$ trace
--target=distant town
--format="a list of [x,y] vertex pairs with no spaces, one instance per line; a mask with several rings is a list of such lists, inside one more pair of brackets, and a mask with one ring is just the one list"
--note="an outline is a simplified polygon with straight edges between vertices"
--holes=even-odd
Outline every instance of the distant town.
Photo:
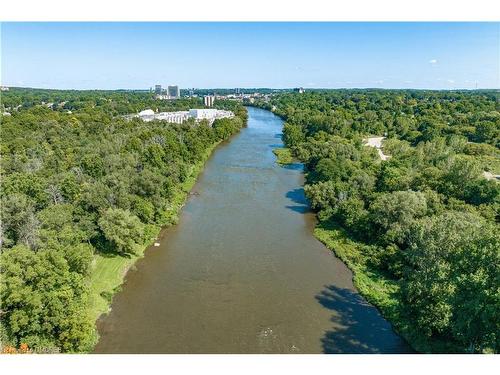
[[[157,120],[180,124],[192,118],[197,123],[206,119],[211,126],[216,119],[235,117],[232,111],[209,108],[213,107],[216,100],[233,100],[242,102],[253,103],[258,99],[268,103],[274,92],[268,93],[237,88],[233,90],[228,89],[224,89],[223,93],[209,92],[209,90],[198,90],[191,88],[184,91],[184,97],[191,98],[203,97],[204,108],[197,108],[186,111],[160,112],[156,112],[151,109],[145,109],[136,114],[126,115],[126,119],[138,118],[147,122]],[[181,98],[181,91],[178,85],[168,85],[165,89],[161,84],[157,84],[150,88],[150,92],[154,93],[156,100],[176,100]],[[296,92],[305,93],[304,89],[302,87],[292,90]],[[278,92],[282,90],[272,90]]]
[[161,84],[157,84],[149,89],[150,92],[154,93],[156,99],[161,100],[172,100],[179,99],[182,97],[194,98],[202,96],[204,99],[204,104],[208,107],[213,106],[214,100],[233,100],[253,102],[257,99],[268,101],[273,94],[285,91],[292,91],[300,93],[304,93],[305,89],[301,87],[291,89],[244,89],[240,88],[228,89],[216,89],[212,90],[208,89],[200,89],[190,88],[181,90],[178,85],[169,85],[165,89]]

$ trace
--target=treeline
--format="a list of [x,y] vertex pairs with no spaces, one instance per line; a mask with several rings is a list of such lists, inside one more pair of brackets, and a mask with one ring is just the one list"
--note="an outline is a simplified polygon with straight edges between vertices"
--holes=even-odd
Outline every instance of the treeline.
[[154,93],[147,91],[135,91],[119,90],[115,91],[95,90],[59,90],[43,89],[11,88],[10,90],[2,93],[2,99],[0,105],[1,109],[10,113],[20,110],[24,110],[38,106],[45,106],[55,111],[64,112],[71,112],[76,111],[93,113],[94,108],[99,107],[99,112],[114,116],[137,113],[142,110],[149,108],[155,111],[173,111],[191,108],[199,108],[203,107],[203,98],[184,98],[173,100],[157,100]]
[[[175,214],[172,205],[180,186],[191,176],[194,165],[203,161],[210,149],[218,142],[229,137],[246,124],[246,110],[240,104],[219,102],[219,106],[235,110],[236,118],[218,120],[211,126],[204,122],[197,124],[190,122],[180,125],[156,121],[146,122],[136,119],[129,121],[113,114],[152,107],[147,96],[141,103],[133,93],[123,112],[113,100],[126,100],[127,93],[85,92],[58,93],[59,98],[68,103],[84,103],[71,113],[50,109],[39,103],[21,107],[1,119],[1,240],[0,271],[1,323],[0,340],[4,348],[27,347],[35,351],[64,352],[90,351],[95,341],[95,324],[89,312],[90,284],[96,256],[127,257],[139,251],[155,237],[160,227],[171,223]],[[26,96],[13,90],[1,96],[9,102],[40,100],[47,93],[26,91]],[[191,104],[175,100],[176,109],[188,109]]]
[[[500,335],[500,228],[499,224],[500,188],[498,181],[485,179],[483,172],[488,169],[499,174],[500,117],[496,92],[456,92],[376,91],[336,91],[319,93],[285,94],[273,98],[267,106],[285,118],[284,141],[295,156],[306,164],[306,194],[320,221],[317,233],[324,242],[338,252],[355,271],[359,286],[368,299],[377,305],[396,328],[417,350],[428,352],[498,352]],[[370,135],[388,136],[382,151],[391,157],[383,162],[375,149],[364,145],[363,139]]]

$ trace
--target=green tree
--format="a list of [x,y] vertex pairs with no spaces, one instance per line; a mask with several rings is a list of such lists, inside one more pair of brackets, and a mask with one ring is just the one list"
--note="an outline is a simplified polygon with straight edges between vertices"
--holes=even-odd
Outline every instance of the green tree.
[[500,269],[500,233],[494,225],[471,213],[447,212],[444,214],[420,220],[412,228],[406,257],[408,266],[405,271],[403,282],[407,308],[414,318],[415,325],[428,336],[436,335],[451,337],[460,343],[465,351],[481,352],[487,350],[498,351],[498,335],[500,323],[498,319],[500,311],[500,295],[498,288]]
[[78,252],[79,261],[75,262],[75,256],[67,257],[67,253],[63,249],[51,248],[42,249],[34,252],[21,244],[3,252],[0,259],[0,268],[2,276],[0,280],[0,295],[2,303],[2,323],[14,345],[25,343],[34,348],[56,348],[70,352],[88,350],[92,342],[93,323],[89,319],[86,308],[88,299],[88,287],[85,281],[85,274],[80,271],[89,269],[91,256],[81,257],[82,251]]
[[427,211],[427,202],[424,194],[420,192],[408,191],[398,191],[389,193],[382,193],[372,202],[369,208],[372,220],[377,227],[384,240],[388,242],[402,243],[410,227],[416,219],[420,218],[426,215]]
[[137,250],[137,246],[143,243],[144,226],[136,216],[127,211],[120,209],[109,208],[103,213],[98,222],[100,228],[105,238],[112,243],[116,250],[121,253],[133,253]]
[[295,147],[304,141],[305,141],[305,137],[303,133],[302,127],[296,124],[285,123],[283,129],[283,141],[287,147]]

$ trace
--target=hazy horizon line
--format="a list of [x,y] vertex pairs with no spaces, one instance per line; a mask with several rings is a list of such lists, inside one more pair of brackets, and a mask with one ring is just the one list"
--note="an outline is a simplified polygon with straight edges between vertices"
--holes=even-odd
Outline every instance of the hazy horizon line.
[[[288,87],[255,86],[251,87],[235,86],[229,87],[196,87],[198,88],[188,87],[185,88],[179,87],[180,90],[233,90],[237,89],[248,90],[293,90],[298,88],[302,88],[306,91],[311,90],[405,90],[440,91],[473,91],[496,90],[500,90],[500,87],[488,87],[466,88],[462,87],[452,88],[432,88],[410,87],[394,87],[390,88],[378,87],[309,87],[298,86]],[[150,88],[66,88],[44,87],[20,86],[16,86],[4,84],[0,84],[1,87],[5,87],[11,89],[24,89],[43,90],[66,91],[150,91],[154,86]]]

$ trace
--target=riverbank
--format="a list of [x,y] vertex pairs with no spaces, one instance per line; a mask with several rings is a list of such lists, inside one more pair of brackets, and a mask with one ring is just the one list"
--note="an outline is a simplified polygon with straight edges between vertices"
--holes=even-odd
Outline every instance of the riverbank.
[[380,271],[370,266],[364,254],[363,247],[364,245],[351,239],[344,229],[334,223],[319,223],[314,230],[314,236],[320,241],[340,259],[342,260],[353,273],[353,281],[355,286],[362,296],[370,303],[377,307],[384,317],[391,322],[397,333],[403,337],[415,350],[423,349],[409,334],[407,326],[403,324],[399,300],[397,296],[400,291],[399,284],[395,281],[388,278]]
[[[446,353],[453,352],[454,348],[448,342],[436,340],[428,340],[413,328],[412,323],[405,315],[401,304],[400,287],[399,283],[387,275],[382,271],[371,265],[367,255],[371,252],[370,245],[354,240],[347,231],[335,222],[317,222],[313,232],[314,236],[339,258],[352,272],[352,278],[354,286],[365,299],[379,310],[382,316],[390,322],[395,332],[403,338],[415,351],[425,353]],[[288,148],[273,150],[277,158],[276,162],[281,165],[292,164],[294,159]]]
[[[91,292],[90,297],[90,315],[94,325],[101,315],[109,312],[113,297],[120,289],[123,282],[128,271],[138,260],[144,256],[145,252],[152,244],[148,240],[137,253],[126,256],[111,256],[100,254],[94,256],[93,270],[90,279]],[[218,141],[208,148],[200,161],[191,167],[191,171],[188,178],[179,186],[174,194],[171,207],[168,214],[168,223],[166,227],[177,224],[179,218],[179,214],[187,199],[192,188],[195,184],[199,175],[202,171],[207,160],[209,159],[213,152],[222,141]],[[156,227],[152,227],[149,232],[156,234],[153,240],[158,236],[162,228]],[[97,330],[95,330],[94,346],[97,342],[98,338]]]
[[[361,295],[371,304],[375,306],[388,321],[392,324],[395,331],[405,339],[410,345],[414,349],[418,351],[425,351],[426,344],[418,341],[410,331],[410,327],[406,325],[401,317],[401,312],[399,300],[397,296],[400,291],[399,283],[387,277],[380,271],[370,266],[364,254],[363,246],[368,246],[352,240],[344,229],[332,222],[325,223],[319,222],[315,227],[313,232],[314,236],[339,258],[352,272],[354,285]],[[281,165],[285,165],[293,163],[294,159],[289,148],[279,148],[272,151],[277,157],[276,162]]]
[[392,325],[395,331],[408,342],[415,351],[422,353],[449,353],[456,352],[457,348],[447,341],[435,339],[429,340],[415,329],[410,318],[406,316],[401,303],[401,289],[399,283],[388,276],[378,269],[370,265],[367,255],[369,245],[353,240],[347,232],[337,224],[332,222],[325,222],[317,225],[314,231],[315,237],[320,241],[348,266],[353,273],[353,282],[360,294],[369,302],[379,309],[381,313]]
[[276,155],[278,164],[283,165],[290,164],[294,162],[294,159],[289,148],[276,148],[272,150],[275,155]]

